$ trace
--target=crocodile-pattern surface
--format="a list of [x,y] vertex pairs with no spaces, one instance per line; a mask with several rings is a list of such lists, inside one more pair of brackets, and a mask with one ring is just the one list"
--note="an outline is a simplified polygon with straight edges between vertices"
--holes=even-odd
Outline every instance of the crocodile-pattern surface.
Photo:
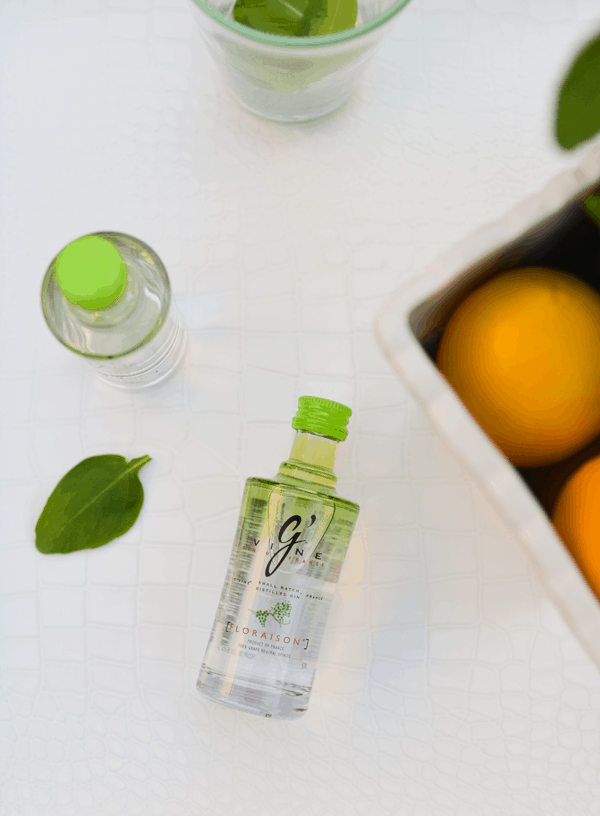
[[[373,318],[388,294],[474,228],[499,216],[577,158],[559,153],[551,141],[556,85],[575,50],[599,25],[597,3],[587,0],[414,0],[399,16],[348,104],[326,119],[302,125],[279,125],[256,119],[230,98],[194,26],[188,0],[0,0],[0,587],[2,610],[0,677],[0,813],[4,816],[454,816],[575,816],[600,813],[600,677],[491,506],[390,369],[372,335]],[[338,459],[339,491],[362,506],[334,605],[309,710],[299,722],[265,720],[209,703],[194,688],[225,572],[244,481],[250,475],[271,476],[288,453],[293,437],[290,422],[302,393],[345,400],[355,411]],[[175,379],[151,391],[130,394],[103,384],[50,335],[38,299],[44,271],[59,248],[84,233],[114,229],[149,242],[165,263],[189,333],[188,355]],[[43,556],[34,548],[34,524],[55,483],[82,458],[100,453],[153,457],[141,473],[146,503],[131,531],[103,548],[62,556]]]

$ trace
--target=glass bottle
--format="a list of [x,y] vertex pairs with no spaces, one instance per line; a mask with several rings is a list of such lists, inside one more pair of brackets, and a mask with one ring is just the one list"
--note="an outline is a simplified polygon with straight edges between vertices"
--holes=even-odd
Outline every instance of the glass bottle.
[[182,358],[185,346],[185,329],[173,298],[166,270],[156,253],[143,242],[130,236],[113,232],[89,234],[72,242],[55,257],[47,270],[42,287],[42,309],[46,322],[57,339],[68,348],[84,356],[102,380],[116,387],[138,389],[154,385],[170,376]]
[[308,707],[317,660],[336,584],[359,512],[359,505],[338,496],[333,468],[338,442],[345,440],[351,409],[338,403],[314,397],[300,397],[298,412],[291,425],[298,431],[288,460],[282,463],[275,479],[249,478],[246,482],[236,536],[217,612],[197,684],[199,692],[214,701],[261,716],[292,719],[302,716]]

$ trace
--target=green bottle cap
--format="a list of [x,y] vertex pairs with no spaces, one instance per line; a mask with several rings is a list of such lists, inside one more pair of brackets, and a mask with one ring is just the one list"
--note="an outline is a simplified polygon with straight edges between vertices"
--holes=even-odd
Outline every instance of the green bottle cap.
[[351,409],[344,405],[333,401],[311,396],[304,396],[299,398],[299,404],[298,411],[292,422],[292,427],[297,430],[315,433],[334,438],[340,441],[344,441],[348,433],[346,426],[352,413]]
[[98,235],[88,235],[74,241],[62,250],[56,259],[55,270],[55,278],[64,296],[71,302],[89,310],[102,309],[112,304],[124,291],[127,281],[127,268],[116,248],[107,240]]

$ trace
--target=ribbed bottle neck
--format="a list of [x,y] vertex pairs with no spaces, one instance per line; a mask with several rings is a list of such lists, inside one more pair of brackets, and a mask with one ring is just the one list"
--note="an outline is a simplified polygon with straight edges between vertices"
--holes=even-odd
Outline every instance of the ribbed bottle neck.
[[303,431],[297,431],[289,459],[280,466],[279,475],[286,480],[290,479],[308,482],[318,486],[333,489],[338,481],[333,469],[339,441],[328,437]]
[[65,308],[77,319],[80,324],[91,328],[106,329],[122,327],[136,317],[142,307],[145,293],[140,282],[134,273],[129,273],[123,294],[111,304],[101,309],[95,310],[90,310],[69,302],[65,297],[64,302]]

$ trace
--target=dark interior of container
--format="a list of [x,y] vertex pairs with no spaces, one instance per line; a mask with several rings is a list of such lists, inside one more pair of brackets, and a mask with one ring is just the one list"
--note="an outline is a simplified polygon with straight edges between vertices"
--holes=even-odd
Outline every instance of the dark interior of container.
[[[494,268],[497,272],[524,266],[546,266],[576,275],[585,281],[600,293],[600,228],[584,211],[581,200],[577,199],[565,207],[551,226],[545,229],[543,224],[524,236],[522,241],[509,248],[500,257]],[[587,460],[600,454],[600,435],[585,448],[567,459],[552,466],[518,470],[535,495],[547,514],[551,514],[554,503],[565,480]],[[434,331],[420,343],[434,363],[443,329],[443,325]]]

